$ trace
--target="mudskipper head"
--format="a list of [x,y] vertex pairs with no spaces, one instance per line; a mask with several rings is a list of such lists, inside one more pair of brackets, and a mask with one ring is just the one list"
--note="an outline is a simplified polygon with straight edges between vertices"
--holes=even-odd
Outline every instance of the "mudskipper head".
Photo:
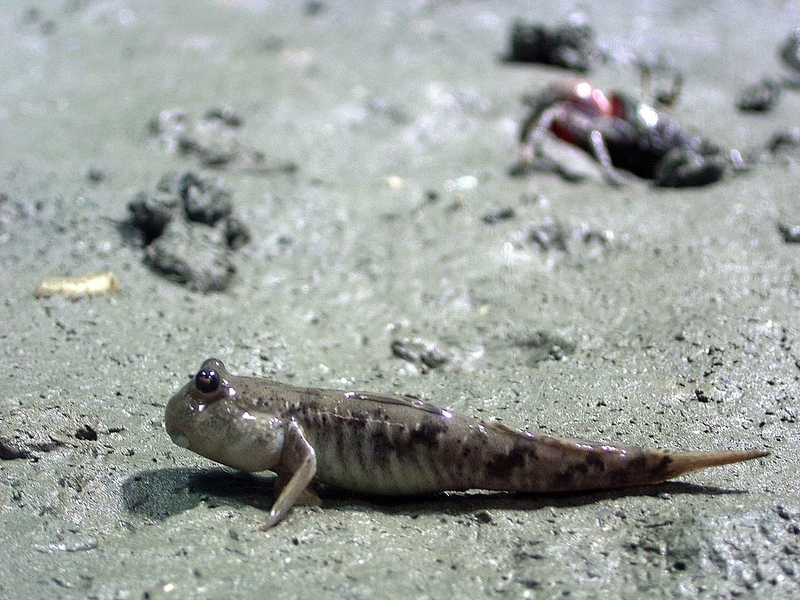
[[200,423],[204,421],[201,416],[204,411],[215,403],[224,398],[229,388],[226,371],[222,362],[216,359],[210,358],[204,362],[192,381],[188,383],[171,398],[167,405],[165,417],[166,430],[175,444],[185,448],[197,451],[197,443],[193,444],[191,440],[196,438],[196,431]]
[[237,378],[229,374],[222,362],[214,358],[210,358],[203,362],[193,379],[174,394],[167,404],[165,415],[166,430],[175,444],[230,467],[245,471],[261,471],[271,468],[278,460],[283,443],[283,427],[278,417],[249,411],[238,399]]

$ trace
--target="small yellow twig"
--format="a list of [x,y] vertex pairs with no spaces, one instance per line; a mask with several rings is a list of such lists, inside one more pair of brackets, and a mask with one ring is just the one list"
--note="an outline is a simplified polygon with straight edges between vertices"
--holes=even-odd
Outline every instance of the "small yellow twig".
[[119,280],[111,271],[99,274],[91,274],[75,277],[56,277],[47,279],[41,282],[33,294],[38,298],[58,295],[70,298],[92,295],[97,295],[119,291]]

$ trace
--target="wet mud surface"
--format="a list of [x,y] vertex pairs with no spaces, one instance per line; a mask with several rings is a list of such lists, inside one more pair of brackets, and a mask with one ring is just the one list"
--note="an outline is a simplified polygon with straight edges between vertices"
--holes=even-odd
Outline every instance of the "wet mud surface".
[[[800,593],[800,432],[800,278],[797,135],[800,94],[785,84],[768,110],[742,112],[737,104],[745,87],[766,78],[792,79],[792,32],[800,18],[794,6],[657,3],[635,15],[623,5],[585,14],[593,35],[587,78],[600,89],[639,94],[638,59],[684,74],[681,96],[670,111],[681,124],[753,161],[702,188],[660,189],[633,177],[622,186],[609,186],[596,162],[581,150],[548,137],[545,148],[564,168],[511,175],[526,98],[571,72],[559,67],[507,61],[514,22],[541,24],[553,33],[570,20],[569,6],[522,3],[151,2],[144,1],[7,3],[0,8],[0,140],[0,350],[3,384],[0,400],[0,598],[243,598],[270,595],[288,598],[665,598],[792,597]],[[683,450],[766,449],[768,458],[700,473],[657,487],[574,495],[513,496],[472,493],[388,501],[322,488],[320,506],[298,506],[270,532],[258,531],[272,503],[272,477],[235,474],[173,445],[163,429],[164,405],[208,356],[219,356],[235,374],[271,377],[291,384],[403,394],[535,432]],[[111,272],[120,286],[100,296],[34,296],[42,280]]]

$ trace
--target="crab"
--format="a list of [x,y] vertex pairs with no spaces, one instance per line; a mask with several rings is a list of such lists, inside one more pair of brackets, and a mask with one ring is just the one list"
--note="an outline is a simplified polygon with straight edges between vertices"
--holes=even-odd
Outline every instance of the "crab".
[[[520,163],[516,170],[523,172],[538,164],[565,174],[565,169],[544,154],[543,143],[548,131],[556,137],[589,153],[600,163],[608,183],[619,186],[629,178],[624,171],[648,180],[661,187],[686,187],[706,185],[718,181],[724,174],[728,161],[720,148],[683,127],[673,117],[655,108],[651,103],[637,100],[616,91],[607,95],[583,79],[571,77],[553,83],[536,96],[525,100],[531,110],[522,125],[520,136]],[[679,76],[674,82],[672,92],[662,100],[662,104],[673,102],[681,83]]]

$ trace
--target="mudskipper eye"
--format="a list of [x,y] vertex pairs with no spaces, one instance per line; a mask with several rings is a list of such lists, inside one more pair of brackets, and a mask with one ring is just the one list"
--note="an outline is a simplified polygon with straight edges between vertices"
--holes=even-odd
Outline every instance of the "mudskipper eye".
[[216,391],[220,384],[220,377],[216,370],[210,369],[202,369],[195,375],[195,387],[201,392],[207,394]]

